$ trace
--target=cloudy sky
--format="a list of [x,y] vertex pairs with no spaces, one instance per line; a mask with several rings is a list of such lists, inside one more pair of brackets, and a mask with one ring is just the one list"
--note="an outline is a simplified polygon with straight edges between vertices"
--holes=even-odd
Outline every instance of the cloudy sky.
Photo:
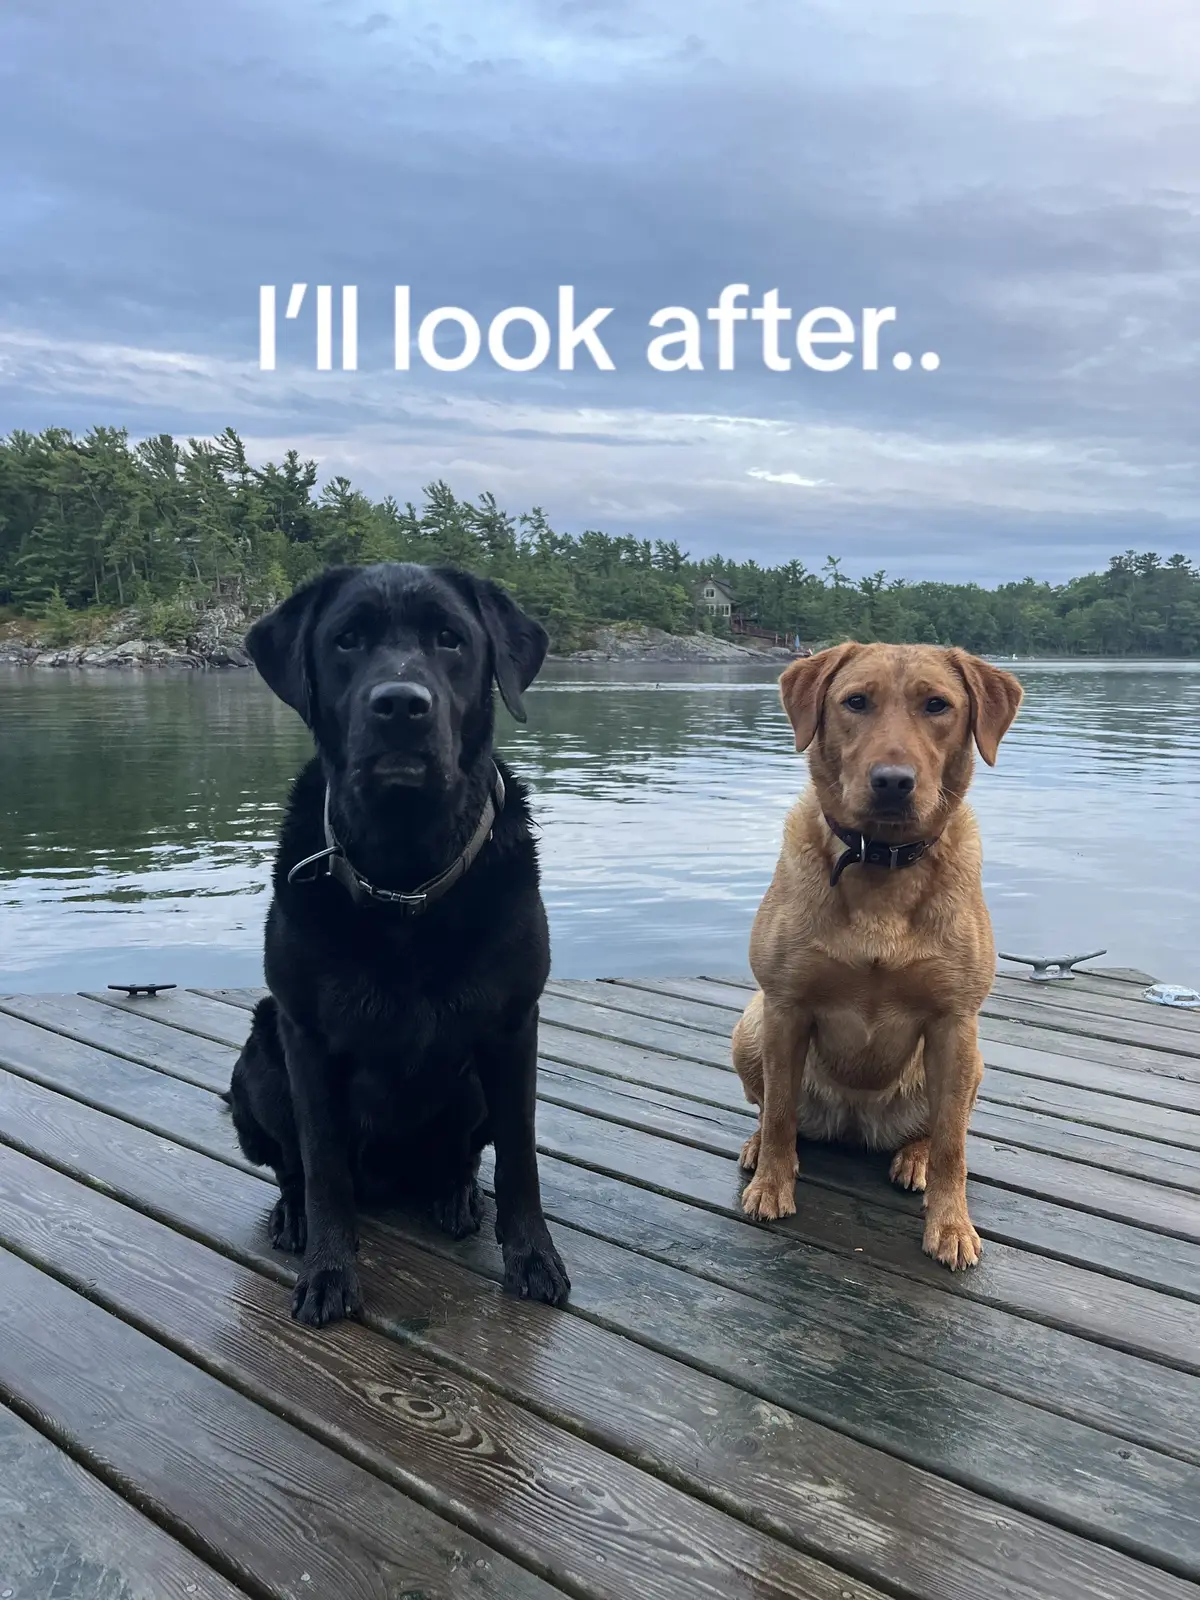
[[[677,539],[688,550],[818,562],[833,551],[849,570],[950,577],[1069,576],[1129,545],[1200,556],[1200,419],[1196,383],[1200,320],[1200,22],[1186,0],[541,0],[5,0],[0,12],[0,430],[109,423],[192,436],[236,425],[259,460],[293,445],[376,494],[412,498],[434,477],[469,495],[491,488],[512,511],[540,503],[556,525]],[[731,282],[793,310],[896,306],[897,323],[882,330],[880,368],[815,372],[791,352],[791,371],[765,368],[759,323],[737,327],[735,368],[720,372],[708,309]],[[579,311],[611,306],[602,334],[614,366],[503,372],[486,353],[487,321],[508,305],[530,305],[555,323],[558,285],[574,284]],[[464,371],[394,370],[392,300],[396,283],[411,284],[414,322],[439,305],[466,307],[484,326],[484,352]],[[359,370],[315,370],[315,285],[359,286]],[[693,308],[703,321],[702,371],[657,372],[646,360],[650,315],[671,304]],[[280,285],[277,369],[259,371],[259,285]],[[938,352],[938,370],[894,369],[895,352]],[[281,315],[293,282],[310,286],[294,323]]]

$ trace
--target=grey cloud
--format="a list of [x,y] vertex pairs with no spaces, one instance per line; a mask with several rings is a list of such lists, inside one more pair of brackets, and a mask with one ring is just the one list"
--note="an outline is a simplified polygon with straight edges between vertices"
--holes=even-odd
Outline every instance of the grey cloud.
[[[1200,194],[1181,152],[1198,146],[1194,69],[1168,43],[1186,13],[1158,0],[1132,35],[1109,3],[1012,0],[1007,33],[924,4],[864,6],[857,24],[820,0],[751,4],[736,34],[716,4],[539,3],[286,6],[218,0],[203,12],[127,0],[81,10],[63,0],[10,0],[0,24],[7,145],[21,156],[1,182],[0,321],[74,346],[104,342],[191,353],[245,369],[225,403],[188,371],[156,377],[153,403],[92,360],[73,375],[0,376],[0,422],[88,422],[118,415],[135,427],[291,426],[331,442],[402,495],[420,485],[382,480],[380,408],[412,430],[390,362],[389,286],[410,281],[421,304],[460,303],[484,319],[511,302],[552,310],[557,283],[575,282],[580,302],[617,307],[604,332],[619,371],[506,375],[481,364],[451,380],[420,373],[423,391],[562,412],[729,415],[876,436],[869,516],[846,501],[821,505],[830,534],[861,542],[863,563],[955,559],[1012,571],[1025,558],[1069,570],[1107,538],[1195,549],[1200,480],[1192,448]],[[659,441],[667,466],[649,473],[647,447],[578,421],[567,444],[553,428],[442,417],[446,452],[421,447],[386,470],[416,473],[443,459],[465,479],[511,462],[510,482],[576,522],[603,505],[624,507],[633,526],[776,555],[800,524],[792,497],[759,480],[750,509],[722,490],[707,511],[691,489],[707,454],[723,484],[752,469],[809,476],[803,461],[722,462],[719,432],[686,449]],[[736,373],[656,375],[644,364],[647,314],[668,302],[703,308],[728,281],[779,289],[786,304],[898,305],[897,344],[942,355],[937,375],[764,373],[743,328]],[[270,386],[254,370],[257,284],[297,279],[361,285],[364,371],[355,380]],[[961,485],[924,482],[915,506],[899,460],[888,482],[889,439],[961,453]],[[953,553],[938,532],[938,498],[955,500]],[[594,481],[578,454],[586,441],[612,459]],[[380,401],[367,368],[390,383]],[[985,469],[991,440],[1005,466]]]

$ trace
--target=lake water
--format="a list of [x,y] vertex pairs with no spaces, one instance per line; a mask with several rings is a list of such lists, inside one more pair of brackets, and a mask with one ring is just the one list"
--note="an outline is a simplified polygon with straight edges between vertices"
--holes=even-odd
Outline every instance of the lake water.
[[[309,751],[306,731],[251,673],[96,673],[0,668],[0,990],[78,989],[119,981],[242,986],[260,981],[260,944],[273,839],[290,779]],[[744,969],[751,920],[772,871],[784,814],[805,780],[778,702],[774,669],[562,666],[550,668],[528,697],[529,725],[504,727],[500,745],[534,789],[557,976],[698,974]],[[985,887],[1001,949],[1054,957],[1107,946],[1106,964],[1140,966],[1161,979],[1200,985],[1200,664],[1016,663],[1028,699],[993,771],[980,765],[972,797],[985,836]]]

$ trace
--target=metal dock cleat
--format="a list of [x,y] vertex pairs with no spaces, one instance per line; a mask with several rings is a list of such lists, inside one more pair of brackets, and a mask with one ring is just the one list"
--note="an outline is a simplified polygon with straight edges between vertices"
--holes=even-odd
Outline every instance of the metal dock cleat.
[[1050,982],[1072,980],[1076,975],[1071,969],[1080,962],[1094,959],[1107,953],[1104,949],[1074,956],[1055,958],[1036,958],[998,952],[1000,959],[1033,967],[1029,977],[1030,981]]

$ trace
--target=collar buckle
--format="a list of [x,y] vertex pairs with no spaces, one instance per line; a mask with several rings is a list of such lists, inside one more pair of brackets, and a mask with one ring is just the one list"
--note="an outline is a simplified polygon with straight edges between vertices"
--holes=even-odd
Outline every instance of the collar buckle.
[[916,864],[937,841],[937,837],[894,844],[869,839],[862,831],[842,828],[833,818],[826,814],[824,819],[834,836],[847,847],[845,853],[839,857],[830,875],[830,886],[835,888],[846,866],[857,864],[885,867],[889,872]]
[[424,908],[428,897],[424,891],[409,892],[395,891],[378,888],[355,875],[361,889],[371,897],[391,905],[399,905],[418,914]]

